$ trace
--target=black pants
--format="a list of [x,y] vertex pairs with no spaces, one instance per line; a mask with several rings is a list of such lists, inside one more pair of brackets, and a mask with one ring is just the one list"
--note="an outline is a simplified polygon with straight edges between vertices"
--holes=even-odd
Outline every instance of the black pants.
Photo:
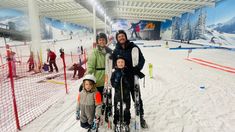
[[34,63],[29,63],[29,71],[32,71],[34,68]]
[[84,123],[80,122],[81,127],[87,129],[92,128],[92,124],[90,124],[87,122]]
[[58,68],[56,64],[56,61],[54,60],[50,60],[49,63],[50,68],[50,72],[53,72],[53,66],[51,65],[54,65],[56,72],[58,72]]
[[[143,116],[144,114],[143,103],[141,98],[141,94],[139,90],[139,96],[140,110],[140,116]],[[134,89],[131,89],[131,95],[134,102],[135,102],[135,96]]]
[[[124,119],[123,121],[127,124],[125,125],[129,125],[130,123],[131,116],[130,111],[130,99],[128,103],[128,101],[123,101],[123,108],[124,106],[125,103],[125,108],[122,109],[124,109],[123,114],[122,112],[123,116],[122,114],[123,117]],[[119,104],[118,103],[116,100],[114,103],[114,118],[113,122],[114,124],[118,124],[118,120],[119,122],[121,117],[122,118],[121,116],[120,118],[120,110],[123,110],[117,107],[121,107],[117,105]]]
[[[143,116],[144,115],[144,109],[143,109],[143,101],[142,102],[141,93],[139,89],[140,116]],[[133,82],[133,85],[131,85],[130,90],[131,91],[131,96],[132,96],[133,101],[135,102],[134,77],[133,78],[131,77],[131,82]],[[133,81],[132,80],[133,80]]]

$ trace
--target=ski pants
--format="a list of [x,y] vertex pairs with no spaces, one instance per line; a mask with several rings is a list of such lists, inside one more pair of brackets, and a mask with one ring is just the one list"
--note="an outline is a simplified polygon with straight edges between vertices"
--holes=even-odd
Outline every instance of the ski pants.
[[[143,103],[141,98],[141,94],[139,90],[139,96],[140,110],[140,116],[143,116],[144,114]],[[134,91],[135,93],[134,89],[135,88],[131,89],[131,95],[134,102],[135,102],[135,95]]]
[[[140,110],[140,116],[142,116],[143,118],[144,113],[143,104],[141,96],[141,93],[139,89],[139,96]],[[132,98],[135,103],[135,96],[134,83],[134,78],[133,76],[133,81],[130,82],[133,82],[133,86],[132,83],[130,89]],[[132,79],[132,78],[131,77],[131,79]]]
[[29,71],[32,71],[34,68],[34,63],[29,63]]
[[53,72],[53,66],[51,65],[54,65],[56,72],[58,72],[58,68],[56,64],[56,61],[54,60],[50,60],[49,63],[50,68],[50,72]]
[[[128,101],[123,101],[123,104],[126,104],[124,105],[126,106],[123,105],[123,107],[125,107],[125,108],[123,112],[124,121],[127,126],[128,124],[129,126],[131,117],[130,110],[130,99],[128,103]],[[121,117],[122,118],[120,114],[120,108],[118,108],[118,103],[116,100],[114,103],[114,118],[113,122],[114,124],[118,124],[118,120],[119,122]]]

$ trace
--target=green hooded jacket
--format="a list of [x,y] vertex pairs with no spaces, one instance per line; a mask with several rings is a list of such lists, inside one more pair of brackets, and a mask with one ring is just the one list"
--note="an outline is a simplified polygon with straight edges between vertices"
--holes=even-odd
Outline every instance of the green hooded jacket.
[[96,83],[96,87],[99,87],[104,86],[105,76],[105,56],[106,52],[104,48],[103,52],[102,50],[98,50],[98,48],[97,48],[93,49],[93,50],[91,54],[88,58],[87,69],[88,74],[93,74],[96,78],[97,82]]

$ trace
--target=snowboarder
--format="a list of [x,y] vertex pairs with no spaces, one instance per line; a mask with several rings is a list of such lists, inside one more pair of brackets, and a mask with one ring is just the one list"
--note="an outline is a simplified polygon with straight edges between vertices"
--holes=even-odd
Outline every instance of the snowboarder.
[[132,28],[131,39],[135,38],[134,37],[133,36],[134,33],[135,35],[136,40],[137,39],[141,39],[140,35],[139,34],[140,30],[140,26],[138,25],[142,22],[140,21],[136,23],[131,23],[131,27],[127,30],[131,30]]
[[[130,89],[133,101],[135,102],[135,96],[134,91],[135,93],[134,86],[134,75],[138,75],[140,77],[138,78],[143,78],[145,75],[141,72],[140,72],[144,65],[145,61],[144,57],[141,51],[138,46],[128,40],[127,37],[126,32],[123,30],[119,30],[116,34],[116,38],[117,42],[116,46],[113,52],[113,62],[116,62],[118,56],[122,56],[125,58],[126,62],[126,66],[131,72],[130,77],[129,75],[130,83]],[[141,126],[142,128],[146,128],[147,126],[146,122],[144,118],[144,114],[143,103],[141,97],[140,90],[139,93],[140,111],[140,118]],[[139,51],[139,61],[137,66],[133,67],[132,62],[132,54],[131,52],[134,47],[137,47]],[[115,65],[114,63],[113,65]]]
[[112,73],[111,80],[112,87],[115,88],[114,103],[114,120],[113,122],[115,126],[114,129],[115,132],[118,131],[122,131],[117,129],[119,129],[119,128],[123,130],[123,129],[127,132],[129,131],[129,126],[131,117],[130,110],[130,87],[128,77],[129,72],[125,66],[125,58],[121,57],[123,56],[118,56],[117,60],[116,61],[115,71]]
[[81,127],[87,129],[92,129],[94,119],[99,119],[101,115],[101,105],[102,107],[101,95],[97,90],[95,86],[96,82],[95,76],[88,74],[83,78],[83,84],[82,84],[84,88],[83,89],[78,95],[77,102],[76,115],[76,119],[79,120],[80,120]]

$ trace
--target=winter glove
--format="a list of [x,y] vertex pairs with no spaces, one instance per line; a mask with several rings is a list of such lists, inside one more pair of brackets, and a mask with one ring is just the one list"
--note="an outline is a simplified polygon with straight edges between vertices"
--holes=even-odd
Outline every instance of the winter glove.
[[133,72],[134,74],[139,76],[140,80],[141,79],[146,76],[140,71],[140,69],[136,66],[134,67],[133,68]]
[[76,120],[80,120],[80,112],[77,111],[76,114]]
[[83,89],[83,84],[81,84],[79,88],[79,92],[81,92]]
[[137,74],[140,70],[140,69],[136,66],[134,67],[133,68],[133,72],[136,76]]
[[95,130],[98,126],[98,125],[100,121],[100,116],[99,118],[97,117],[96,117],[93,122],[92,126],[91,127],[92,130]]
[[143,73],[139,71],[137,74],[141,80],[143,77],[145,77],[145,73],[144,75]]
[[95,121],[95,123],[99,123],[100,119],[100,116],[96,116]]
[[107,53],[112,54],[113,50],[110,48],[106,46],[105,48],[106,52]]
[[109,58],[111,61],[113,58],[113,54],[111,52]]

